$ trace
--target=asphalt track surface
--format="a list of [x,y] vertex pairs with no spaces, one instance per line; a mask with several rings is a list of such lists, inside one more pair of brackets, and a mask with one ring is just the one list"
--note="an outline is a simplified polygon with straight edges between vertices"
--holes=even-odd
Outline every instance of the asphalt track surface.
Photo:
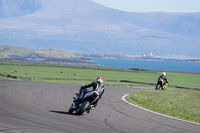
[[121,99],[123,95],[139,90],[135,89],[119,88],[105,87],[106,89],[104,94],[97,107],[88,114],[86,113],[80,116],[68,113],[68,109],[72,102],[72,98],[80,86],[78,85],[59,84],[16,81],[0,80],[0,133],[200,133],[200,125],[194,124],[172,119],[149,112],[130,105],[125,102]]

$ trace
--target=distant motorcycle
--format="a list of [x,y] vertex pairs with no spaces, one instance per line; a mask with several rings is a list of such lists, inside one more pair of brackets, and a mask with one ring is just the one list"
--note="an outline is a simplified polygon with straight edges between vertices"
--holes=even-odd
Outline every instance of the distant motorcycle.
[[160,78],[158,81],[157,85],[156,86],[155,90],[166,90],[166,89],[168,85],[168,83],[167,83],[162,79]]
[[[73,113],[75,110],[76,114],[77,115],[81,115],[86,111],[87,113],[91,112],[89,111],[94,108],[93,102],[94,104],[99,98],[99,93],[97,91],[93,91],[91,92],[87,92],[83,97],[82,101],[81,101],[78,103],[77,104],[75,107],[75,103],[76,105],[75,101],[76,97],[75,99],[73,96],[74,100],[71,106],[68,111],[69,113]],[[80,94],[76,93],[77,96]]]

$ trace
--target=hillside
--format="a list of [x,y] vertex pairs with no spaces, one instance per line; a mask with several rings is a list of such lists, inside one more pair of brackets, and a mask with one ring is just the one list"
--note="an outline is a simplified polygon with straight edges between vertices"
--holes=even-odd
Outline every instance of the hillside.
[[51,49],[36,50],[20,47],[5,45],[0,45],[0,56],[3,57],[41,57],[58,58],[81,58],[81,56],[77,56],[72,53],[65,51],[61,50]]
[[107,53],[125,54],[134,55],[142,55],[150,53],[161,56],[172,55],[196,57],[200,57],[199,51],[200,33],[200,13],[163,13],[159,12],[151,13],[132,13],[111,9],[100,5],[90,0],[58,0],[60,1],[52,0],[8,0],[5,2],[4,0],[0,0],[0,44],[5,44],[36,49],[53,49],[68,50],[76,52],[83,52],[96,53],[94,52]]
[[37,52],[34,50],[26,48],[20,47],[11,46],[5,45],[0,45],[0,57],[3,58],[11,57],[16,56],[26,57],[25,56],[37,55]]
[[49,49],[36,50],[20,47],[5,45],[0,45],[0,61],[8,61],[27,62],[36,62],[40,63],[57,64],[83,64],[94,65],[95,63],[91,60],[80,55],[76,55],[70,52],[64,51],[63,50]]

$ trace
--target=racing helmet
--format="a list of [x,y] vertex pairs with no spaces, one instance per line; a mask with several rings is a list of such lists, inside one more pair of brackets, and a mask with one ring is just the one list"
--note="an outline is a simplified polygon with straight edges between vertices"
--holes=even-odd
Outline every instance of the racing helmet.
[[165,76],[166,76],[166,72],[163,72],[162,75]]
[[103,78],[102,77],[98,77],[96,80],[96,82],[99,82],[103,83]]

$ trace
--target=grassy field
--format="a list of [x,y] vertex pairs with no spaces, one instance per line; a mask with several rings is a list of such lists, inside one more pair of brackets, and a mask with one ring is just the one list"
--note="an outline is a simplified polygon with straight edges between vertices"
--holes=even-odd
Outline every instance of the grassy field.
[[[157,79],[161,72],[155,71],[142,71],[125,69],[96,67],[73,66],[57,65],[42,64],[20,63],[0,62],[0,74],[5,78],[9,74],[20,78],[17,80],[22,80],[42,82],[68,83],[69,84],[85,84],[95,80],[97,76],[102,76],[106,85],[109,86],[116,86],[134,87],[141,87],[139,86],[150,88],[154,90]],[[174,88],[178,87],[183,88],[193,88],[200,89],[200,84],[198,83],[200,78],[200,74],[183,73],[173,72],[167,72],[167,77],[169,81],[169,88]]]
[[[157,82],[157,79],[161,73],[160,71],[134,70],[113,68],[99,67],[74,66],[58,65],[42,64],[22,63],[0,62],[0,78],[7,78],[8,80],[7,75],[15,76],[19,78],[14,80],[32,81],[41,82],[48,82],[59,83],[74,84],[83,85],[95,81],[96,77],[100,76],[104,78],[105,86],[133,88],[149,89],[149,91],[144,91],[130,94],[127,99],[135,104],[139,105],[146,108],[165,114],[192,121],[200,123],[200,110],[199,112],[200,104],[200,84],[198,83],[200,79],[200,74],[185,73],[175,72],[167,72],[167,76],[169,83],[169,85],[166,91],[155,91],[155,86]],[[10,79],[14,78],[9,78]]]

